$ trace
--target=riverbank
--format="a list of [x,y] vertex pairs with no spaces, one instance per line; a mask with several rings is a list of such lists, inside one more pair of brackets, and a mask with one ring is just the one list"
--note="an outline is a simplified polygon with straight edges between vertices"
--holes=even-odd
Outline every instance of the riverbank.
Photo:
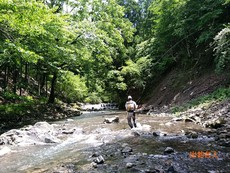
[[[218,144],[222,146],[230,147],[230,99],[229,99],[219,102],[208,102],[193,108],[187,110],[182,112],[173,113],[169,114],[175,117],[172,121],[179,121],[192,122],[208,129],[208,132],[206,132],[206,136],[207,135],[214,137]],[[160,114],[159,109],[158,111],[150,109],[148,113],[147,114],[152,116],[156,116]],[[167,110],[168,114],[171,111]]]
[[79,116],[81,115],[81,112],[79,108],[76,104],[69,105],[65,104],[24,104],[22,105],[13,105],[8,107],[10,108],[0,110],[0,134],[1,134],[11,129],[20,128],[26,125],[30,125],[40,121],[55,121],[72,117]]

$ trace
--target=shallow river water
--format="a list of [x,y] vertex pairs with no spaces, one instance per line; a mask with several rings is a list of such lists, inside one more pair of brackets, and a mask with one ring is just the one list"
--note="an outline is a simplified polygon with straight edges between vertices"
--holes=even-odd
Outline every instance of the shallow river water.
[[[125,144],[132,148],[134,154],[145,155],[149,157],[163,157],[165,148],[172,147],[178,154],[184,164],[189,164],[193,165],[189,172],[207,172],[211,173],[222,172],[230,172],[229,148],[218,146],[212,137],[205,136],[200,133],[209,130],[190,122],[171,122],[172,117],[153,117],[146,115],[137,115],[137,121],[138,127],[132,130],[127,126],[126,113],[121,111],[111,112],[97,112],[85,113],[80,116],[71,118],[72,119],[49,123],[55,125],[54,127],[58,129],[75,129],[74,133],[60,136],[62,142],[53,144],[21,146],[8,146],[12,151],[0,157],[0,173],[40,173],[45,172],[49,173],[54,172],[61,172],[63,166],[63,173],[65,172],[64,167],[70,163],[74,163],[74,168],[80,172],[111,172],[98,168],[93,170],[90,158],[93,152],[97,151],[103,152],[103,146],[108,145],[121,146]],[[105,162],[117,165],[121,164],[121,159],[117,158],[106,157]],[[110,118],[119,116],[119,123],[107,124],[103,123],[105,118]],[[192,131],[199,135],[195,138],[188,138],[183,134],[187,131]],[[213,158],[199,157],[197,154],[207,152],[211,152]],[[134,172],[130,170],[125,171],[116,171],[119,172]],[[194,153],[196,153],[196,158],[192,158]],[[157,135],[152,135],[155,131]],[[185,170],[188,168],[184,168],[180,170]],[[110,152],[110,155],[115,154]],[[149,163],[150,166],[154,163]]]

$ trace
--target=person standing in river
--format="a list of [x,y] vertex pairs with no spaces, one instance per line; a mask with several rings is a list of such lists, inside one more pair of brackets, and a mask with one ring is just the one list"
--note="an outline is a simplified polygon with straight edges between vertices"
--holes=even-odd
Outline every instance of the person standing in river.
[[136,126],[135,117],[135,110],[137,109],[137,105],[135,101],[133,101],[131,96],[128,96],[128,100],[125,105],[126,111],[127,111],[127,115],[128,125],[131,127],[129,128],[138,127]]

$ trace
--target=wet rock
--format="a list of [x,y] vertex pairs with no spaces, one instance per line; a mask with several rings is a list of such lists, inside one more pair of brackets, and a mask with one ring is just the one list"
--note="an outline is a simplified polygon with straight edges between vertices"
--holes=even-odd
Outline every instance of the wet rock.
[[217,133],[218,135],[229,132],[225,129],[223,130],[217,130]]
[[97,157],[101,155],[97,152],[96,152],[94,153],[93,153],[91,157]]
[[108,124],[113,123],[119,123],[119,117],[117,115],[116,117],[110,118],[106,118],[104,119],[104,123],[110,123]]
[[173,166],[170,166],[166,172],[169,173],[176,173],[176,172]]
[[150,173],[157,173],[155,172],[160,173],[165,173],[164,168],[163,170],[163,166],[159,165],[157,165],[157,167],[156,165],[152,171],[151,169],[152,172]]
[[136,131],[133,131],[132,134],[133,135],[136,137],[137,137],[141,136],[140,132]]
[[226,138],[227,135],[224,133],[223,133],[219,135],[219,138]]
[[220,140],[219,143],[221,146],[230,147],[230,141],[224,140]]
[[156,136],[160,136],[161,132],[157,131],[155,132],[153,132],[153,136],[158,137]]
[[208,127],[217,128],[221,127],[227,122],[222,118],[218,117],[214,119],[212,119],[204,123],[204,126]]
[[105,158],[104,160],[103,156],[99,155],[101,156],[99,156],[95,159],[94,160],[95,163],[98,164],[103,164],[105,162]]
[[192,139],[197,138],[198,138],[198,134],[196,132],[192,132],[194,133],[191,133],[191,138],[194,138]]
[[49,138],[45,137],[44,140],[45,143],[58,143],[58,141],[56,141],[56,139]]
[[226,138],[230,138],[230,133],[229,131],[226,135]]
[[[68,173],[66,172],[71,173],[75,173],[76,171],[75,165],[72,163],[65,163],[61,165],[56,168],[54,168],[52,172],[55,173]],[[45,172],[48,170],[42,170],[42,172],[46,171]],[[37,172],[36,170],[35,172]],[[38,172],[40,172],[39,170]]]
[[168,147],[164,150],[164,154],[170,154],[175,152],[173,148],[172,147]]
[[182,121],[184,119],[181,117],[177,117],[175,118],[174,118],[170,121]]
[[214,139],[216,141],[220,140],[220,137],[219,136],[215,136]]
[[126,166],[126,168],[131,168],[135,165],[132,163],[127,163]]
[[71,119],[68,119],[65,121],[69,122],[73,122],[75,120]]
[[93,162],[91,164],[93,168],[97,168],[98,167],[97,163]]
[[197,138],[198,138],[198,133],[193,131],[189,131],[185,132],[185,135],[189,138],[194,138],[192,139]]
[[175,125],[171,122],[169,122],[165,123],[166,126],[170,126]]
[[164,170],[160,170],[152,168],[148,168],[150,169],[146,169],[145,168],[144,173],[164,173]]
[[34,131],[41,132],[50,132],[54,131],[54,127],[48,123],[46,122],[38,122],[32,127]]
[[128,146],[128,144],[127,143],[123,143],[121,147],[124,148]]
[[156,137],[161,136],[162,137],[163,136],[167,136],[167,134],[159,131],[154,132],[151,134],[154,134],[152,135]]
[[76,129],[65,130],[65,128],[62,132],[62,134],[73,134],[74,133]]
[[208,173],[217,173],[217,172],[213,170],[209,170]]
[[0,156],[2,156],[10,152],[11,150],[9,147],[5,146],[1,148],[0,149]]
[[24,128],[18,129],[13,129],[5,133],[0,136],[0,142],[1,144],[16,145],[34,145],[48,143],[57,143],[61,142],[61,140],[57,138],[57,132],[54,128],[53,126],[46,122],[38,122],[33,126],[29,126]]
[[124,149],[123,148],[121,152],[124,153],[129,153],[133,151],[131,147],[126,146]]

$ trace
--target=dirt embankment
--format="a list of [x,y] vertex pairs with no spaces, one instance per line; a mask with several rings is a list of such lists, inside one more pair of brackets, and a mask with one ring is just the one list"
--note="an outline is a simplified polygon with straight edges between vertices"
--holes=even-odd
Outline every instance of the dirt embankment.
[[182,72],[178,70],[173,70],[175,71],[172,71],[164,77],[158,85],[154,86],[153,87],[152,91],[148,94],[148,97],[145,106],[158,107],[178,105],[180,105],[200,96],[205,95],[211,93],[221,86],[228,86],[230,83],[229,76],[222,74],[219,75],[214,73],[215,72],[198,73],[194,75],[194,73],[190,71],[191,72]]

